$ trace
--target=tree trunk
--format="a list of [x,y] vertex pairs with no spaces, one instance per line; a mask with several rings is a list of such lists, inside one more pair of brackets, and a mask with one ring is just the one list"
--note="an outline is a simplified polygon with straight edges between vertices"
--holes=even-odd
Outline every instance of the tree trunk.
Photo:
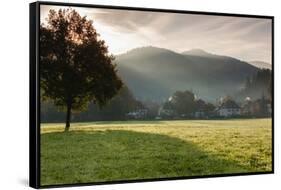
[[69,131],[70,126],[71,114],[71,104],[68,104],[67,107],[66,122],[65,128],[65,132]]

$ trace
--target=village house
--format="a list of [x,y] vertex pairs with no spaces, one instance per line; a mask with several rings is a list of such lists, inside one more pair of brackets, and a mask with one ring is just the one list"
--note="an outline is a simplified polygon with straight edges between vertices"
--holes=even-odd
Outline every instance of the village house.
[[194,117],[197,118],[202,118],[206,117],[206,113],[203,111],[197,111],[194,113]]
[[145,119],[147,117],[148,111],[147,109],[139,109],[134,111],[133,111],[126,114],[127,117],[133,119]]
[[163,108],[163,106],[159,108],[158,112],[158,116],[162,118],[162,117],[166,118],[170,118],[174,116],[175,116],[175,111],[172,109]]
[[225,101],[218,107],[217,112],[217,114],[222,117],[228,117],[237,116],[241,115],[241,109],[239,105],[234,101],[230,99]]

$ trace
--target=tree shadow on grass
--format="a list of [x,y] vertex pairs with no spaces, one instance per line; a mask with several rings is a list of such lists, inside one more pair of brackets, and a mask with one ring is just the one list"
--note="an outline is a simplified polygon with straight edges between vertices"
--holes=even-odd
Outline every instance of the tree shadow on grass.
[[247,169],[235,162],[218,158],[203,151],[195,144],[164,135],[138,132],[119,130],[105,130],[107,131],[83,132],[53,133],[41,134],[41,185],[81,183],[140,179],[178,177],[187,176],[193,176],[248,172]]

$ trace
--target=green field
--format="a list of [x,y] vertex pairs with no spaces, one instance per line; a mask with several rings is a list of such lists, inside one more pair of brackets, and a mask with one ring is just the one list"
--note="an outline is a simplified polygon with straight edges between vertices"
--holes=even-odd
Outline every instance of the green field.
[[271,151],[271,119],[238,119],[236,120],[199,120],[177,121],[135,121],[107,122],[73,123],[69,132],[63,132],[64,128],[64,124],[41,124],[41,185],[97,182],[136,179],[159,178],[186,176],[251,172],[262,172],[271,171],[272,164]]

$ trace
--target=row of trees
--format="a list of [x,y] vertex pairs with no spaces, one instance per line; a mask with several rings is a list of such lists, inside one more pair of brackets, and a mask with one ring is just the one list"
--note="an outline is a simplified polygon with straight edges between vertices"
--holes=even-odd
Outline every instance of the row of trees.
[[[142,102],[136,100],[134,96],[126,86],[124,86],[117,95],[110,100],[107,105],[101,108],[93,102],[90,102],[86,110],[80,111],[73,111],[72,117],[72,121],[78,122],[79,121],[90,121],[113,120],[122,120],[126,119],[126,114],[132,111],[145,108]],[[65,117],[65,111],[63,110],[57,109],[53,102],[49,100],[50,101],[43,101],[41,105],[41,122],[63,122]]]
[[[210,112],[214,110],[215,106],[200,99],[197,100],[194,93],[190,91],[178,91],[173,94],[168,100],[162,104],[150,101],[145,101],[141,102],[135,98],[128,88],[129,87],[124,86],[117,95],[108,102],[108,104],[101,109],[100,107],[93,102],[90,103],[88,107],[85,111],[73,111],[72,117],[72,121],[86,121],[109,120],[121,120],[128,119],[126,115],[131,112],[143,109],[147,110],[146,119],[154,119],[159,115],[159,111],[161,107],[167,110],[174,110],[176,115],[189,115],[197,111]],[[64,120],[65,111],[63,110],[57,109],[53,101],[47,100],[49,101],[42,101],[41,106],[41,122],[63,122]]]
[[250,77],[250,76],[246,78],[245,87],[247,89],[259,87],[264,86],[269,86],[271,79],[272,71],[269,69],[262,69],[257,72],[257,73]]
[[226,113],[229,115],[235,115],[235,117],[267,117],[271,116],[272,110],[271,100],[267,97],[263,95],[256,99],[252,99],[249,97],[238,103],[230,96],[226,96],[217,101],[215,105],[211,103],[205,101],[201,99],[197,99],[194,93],[190,91],[177,91],[163,104],[162,108],[160,115],[164,118],[200,118],[205,117],[203,118],[216,117],[221,117],[220,110],[224,112],[223,109],[227,112],[233,112],[231,113]]
[[205,100],[200,99],[196,99],[196,97],[194,93],[193,92],[186,90],[188,91],[178,91],[173,94],[169,99],[168,101],[164,103],[163,108],[167,110],[174,110],[175,113],[174,114],[178,115],[189,116],[194,113],[197,112],[207,112],[205,113],[212,112],[215,108],[216,107],[212,104],[204,101]]
[[253,98],[256,99],[261,98],[259,97],[264,96],[267,98],[271,100],[272,98],[272,71],[268,69],[262,69],[260,70],[252,76],[247,77],[245,82],[244,87],[240,93],[239,96],[243,97],[248,96]]

